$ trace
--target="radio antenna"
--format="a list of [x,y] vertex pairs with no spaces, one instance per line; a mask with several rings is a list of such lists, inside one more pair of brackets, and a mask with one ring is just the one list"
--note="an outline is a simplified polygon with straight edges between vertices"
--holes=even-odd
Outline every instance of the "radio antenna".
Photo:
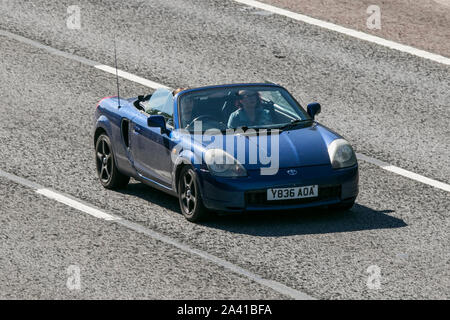
[[118,108],[120,108],[120,97],[119,84],[119,80],[117,64],[117,57],[116,40],[114,36],[114,56],[115,62],[116,76],[117,90]]

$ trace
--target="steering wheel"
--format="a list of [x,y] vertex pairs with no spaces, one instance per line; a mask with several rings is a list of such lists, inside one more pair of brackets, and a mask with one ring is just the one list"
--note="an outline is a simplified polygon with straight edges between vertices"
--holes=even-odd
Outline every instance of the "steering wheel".
[[194,123],[194,122],[206,119],[214,120],[213,121],[218,123],[219,124],[224,125],[223,123],[218,120],[214,117],[210,115],[202,115],[193,119],[185,128],[185,129],[189,129]]

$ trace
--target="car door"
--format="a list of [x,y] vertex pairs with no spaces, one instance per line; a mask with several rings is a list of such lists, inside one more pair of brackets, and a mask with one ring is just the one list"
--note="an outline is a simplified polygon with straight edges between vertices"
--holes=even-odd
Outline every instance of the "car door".
[[161,132],[160,128],[148,126],[147,121],[149,115],[163,115],[166,119],[166,124],[168,129],[173,129],[172,125],[173,109],[173,97],[172,92],[166,89],[157,89],[145,106],[146,113],[141,113],[132,119],[132,141],[131,146],[135,169],[141,177],[154,181],[167,187],[171,187],[172,164],[171,157],[171,151],[173,144],[170,139],[171,133]]

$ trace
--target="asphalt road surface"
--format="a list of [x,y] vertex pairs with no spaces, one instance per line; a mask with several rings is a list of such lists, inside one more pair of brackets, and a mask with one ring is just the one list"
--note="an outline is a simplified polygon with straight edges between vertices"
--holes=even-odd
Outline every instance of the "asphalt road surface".
[[[392,1],[376,0],[263,0],[263,2],[281,7],[313,17],[321,19],[398,42],[446,56],[450,56],[450,27],[450,0],[398,0]],[[380,15],[379,28],[368,29],[366,20],[373,21],[369,18],[373,13],[369,6],[378,6]]]
[[[188,223],[179,212],[178,200],[135,181],[122,191],[109,191],[102,188],[96,177],[91,133],[93,112],[98,99],[117,93],[114,75],[4,35],[0,35],[0,170],[65,194],[187,246],[191,252],[113,222],[101,220],[41,195],[19,183],[0,176],[0,298],[49,298],[214,299],[219,298],[254,299],[288,299],[292,296],[247,275],[256,275],[316,299],[450,299],[450,192],[396,174],[360,160],[360,194],[354,207],[348,212],[332,213],[322,210],[288,213],[220,216],[201,224]],[[116,37],[120,69],[171,87],[271,80],[283,85],[303,102],[319,101],[323,106],[318,121],[344,135],[358,152],[435,180],[450,184],[450,99],[449,66],[393,50],[274,14],[268,14],[232,1],[80,1],[81,29],[69,29],[67,8],[73,1],[35,1],[0,1],[0,29],[75,55],[113,66],[112,38]],[[152,90],[133,81],[120,79],[121,95],[129,97],[148,93]],[[71,266],[78,268],[82,286],[74,289],[67,285]],[[204,252],[246,271],[236,272],[214,261],[202,258],[197,252]],[[379,269],[380,287],[368,286],[375,267]]]

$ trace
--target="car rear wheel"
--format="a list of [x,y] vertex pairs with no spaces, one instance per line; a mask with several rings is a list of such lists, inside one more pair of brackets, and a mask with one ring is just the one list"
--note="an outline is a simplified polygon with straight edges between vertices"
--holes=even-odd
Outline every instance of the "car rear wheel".
[[180,207],[183,214],[185,218],[189,221],[193,222],[197,222],[205,219],[208,214],[208,210],[204,207],[199,188],[196,174],[192,167],[186,166],[181,169],[178,181],[178,192]]
[[110,139],[105,133],[99,136],[96,142],[96,149],[95,147],[96,155],[96,163],[97,173],[100,181],[103,186],[108,189],[117,189],[125,187],[128,183],[131,178],[121,173],[116,166],[114,154],[111,145]]

